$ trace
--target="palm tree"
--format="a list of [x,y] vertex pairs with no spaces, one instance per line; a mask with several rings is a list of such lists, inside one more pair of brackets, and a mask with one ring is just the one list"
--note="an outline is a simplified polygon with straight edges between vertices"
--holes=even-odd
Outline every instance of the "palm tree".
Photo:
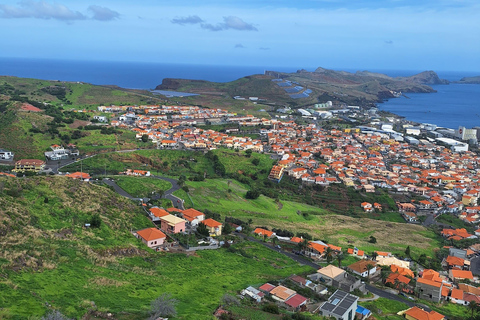
[[341,263],[344,258],[343,253],[339,253],[341,254],[338,254],[336,258],[338,263],[338,267],[341,268]]
[[308,241],[307,239],[303,239],[302,241],[298,243],[298,247],[300,252],[306,251],[305,250],[308,246]]
[[327,247],[325,251],[325,256],[327,260],[328,263],[330,263],[333,259],[334,252],[333,251],[330,247]]
[[468,304],[468,308],[471,312],[471,318],[473,319],[474,314],[480,307],[480,306],[477,302],[473,301],[472,301]]
[[373,260],[376,260],[376,258],[378,255],[376,251],[373,251],[371,255]]

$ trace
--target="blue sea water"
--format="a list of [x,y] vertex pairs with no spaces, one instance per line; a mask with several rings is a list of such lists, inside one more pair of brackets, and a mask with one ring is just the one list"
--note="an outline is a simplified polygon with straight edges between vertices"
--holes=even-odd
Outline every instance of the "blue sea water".
[[137,89],[152,89],[161,83],[164,78],[177,78],[226,82],[235,80],[245,76],[256,74],[263,74],[265,69],[286,72],[296,72],[296,68],[277,68],[273,66],[268,67],[252,66],[224,66],[176,64],[126,62],[53,60],[40,59],[0,58],[0,75],[7,75],[20,77],[50,80],[75,81],[85,82],[100,85],[115,85],[126,88]]
[[380,110],[385,110],[404,117],[409,120],[422,123],[432,123],[441,126],[455,129],[462,125],[468,128],[480,126],[480,85],[476,84],[451,84],[447,85],[435,85],[431,87],[437,91],[436,93],[407,93],[408,99],[404,97],[391,99],[384,103],[378,105]]
[[[220,66],[152,63],[88,61],[49,60],[43,59],[0,58],[0,75],[5,75],[52,80],[78,81],[101,85],[116,85],[127,88],[152,89],[161,83],[164,78],[182,78],[223,82],[232,81],[245,76],[255,74],[261,74],[266,70],[272,70],[284,72],[294,72],[305,67],[301,66],[290,67],[260,66]],[[451,84],[447,85],[432,86],[438,93],[420,94],[406,94],[411,99],[403,98],[391,99],[383,103],[379,104],[379,108],[403,116],[412,121],[434,123],[440,126],[456,128],[460,125],[468,127],[480,126],[480,85],[469,85]],[[480,75],[480,72],[440,72],[438,77],[452,81],[459,80],[463,77]],[[393,77],[400,76],[408,76],[418,73],[424,70],[373,70],[368,71],[383,73]],[[304,68],[312,72],[316,68]],[[345,71],[354,72],[357,70],[345,69]]]

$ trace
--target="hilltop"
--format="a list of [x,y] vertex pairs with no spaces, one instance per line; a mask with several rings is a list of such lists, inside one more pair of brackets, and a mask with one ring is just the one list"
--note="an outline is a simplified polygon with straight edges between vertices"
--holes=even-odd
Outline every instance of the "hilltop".
[[185,101],[208,101],[207,96],[212,100],[217,100],[221,97],[231,99],[237,96],[248,98],[253,97],[258,97],[262,103],[277,105],[303,106],[330,101],[337,103],[344,103],[352,105],[366,105],[382,101],[386,99],[395,97],[400,92],[406,93],[410,92],[423,93],[435,92],[428,84],[448,84],[447,80],[440,79],[434,71],[427,71],[408,77],[390,77],[383,74],[364,71],[354,73],[318,68],[313,73],[302,69],[294,73],[286,73],[274,71],[266,71],[264,75],[251,75],[228,83],[217,83],[208,81],[166,78],[156,89],[182,91],[200,94],[199,96],[185,98]]

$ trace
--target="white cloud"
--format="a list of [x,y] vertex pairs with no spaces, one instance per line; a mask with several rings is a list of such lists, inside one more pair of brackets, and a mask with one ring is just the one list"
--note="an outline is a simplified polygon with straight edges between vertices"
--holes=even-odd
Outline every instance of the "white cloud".
[[117,19],[120,15],[119,13],[108,8],[95,5],[91,5],[88,9],[89,11],[93,13],[93,15],[92,19],[102,21],[109,21]]

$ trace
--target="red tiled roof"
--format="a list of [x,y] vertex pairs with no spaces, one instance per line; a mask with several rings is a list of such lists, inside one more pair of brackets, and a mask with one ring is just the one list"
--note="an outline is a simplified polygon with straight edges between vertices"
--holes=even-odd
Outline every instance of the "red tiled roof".
[[285,301],[286,304],[294,308],[296,308],[305,303],[308,299],[304,297],[299,294],[296,294],[292,296],[292,297]]

